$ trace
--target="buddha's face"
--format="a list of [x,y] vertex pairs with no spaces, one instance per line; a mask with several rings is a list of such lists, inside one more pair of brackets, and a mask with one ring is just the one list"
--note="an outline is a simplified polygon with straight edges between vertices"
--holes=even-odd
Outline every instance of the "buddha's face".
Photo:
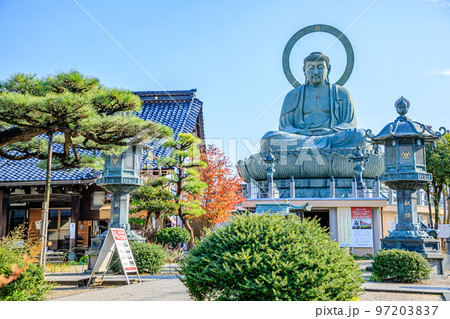
[[322,85],[325,81],[327,77],[328,73],[328,67],[326,62],[324,61],[307,61],[304,67],[304,72],[309,84],[314,86],[318,86]]

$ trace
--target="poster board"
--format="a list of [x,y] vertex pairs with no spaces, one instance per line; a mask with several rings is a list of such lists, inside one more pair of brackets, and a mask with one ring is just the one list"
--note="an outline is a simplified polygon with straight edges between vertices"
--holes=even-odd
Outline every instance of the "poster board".
[[70,223],[70,231],[69,233],[70,237],[68,238],[72,239],[75,239],[76,235],[75,237],[76,231],[76,223]]
[[372,209],[369,207],[352,207],[351,210],[352,232],[352,247],[373,247],[373,236],[372,213]]
[[340,247],[352,247],[352,239],[351,216],[351,208],[349,207],[342,207],[344,208],[339,207],[338,209],[337,207],[337,214],[338,236],[338,240]]
[[95,273],[103,273],[103,279],[109,267],[110,262],[117,247],[118,256],[128,284],[130,284],[128,276],[131,273],[136,273],[140,283],[141,281],[133,255],[124,229],[116,228],[110,228],[101,249],[89,279],[88,286],[92,279],[92,278]]
[[373,236],[372,213],[372,209],[369,207],[341,207],[337,209],[338,239],[340,247],[366,247],[370,248],[373,247]]
[[438,237],[441,238],[449,238],[450,236],[450,224],[439,224],[439,228],[438,226],[439,232]]

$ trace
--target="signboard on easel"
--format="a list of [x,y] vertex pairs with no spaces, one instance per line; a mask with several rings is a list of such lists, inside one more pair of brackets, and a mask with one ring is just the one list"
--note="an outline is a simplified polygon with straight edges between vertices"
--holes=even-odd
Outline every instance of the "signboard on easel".
[[118,256],[128,284],[130,284],[128,276],[131,273],[136,273],[140,283],[141,281],[133,255],[124,229],[116,228],[110,228],[108,232],[100,252],[89,279],[88,286],[92,278],[95,273],[103,273],[103,279],[107,271],[114,252],[117,247]]

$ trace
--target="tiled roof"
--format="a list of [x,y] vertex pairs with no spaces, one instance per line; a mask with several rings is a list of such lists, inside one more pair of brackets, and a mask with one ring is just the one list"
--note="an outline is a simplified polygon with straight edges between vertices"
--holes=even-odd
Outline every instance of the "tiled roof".
[[[145,120],[149,120],[161,123],[169,127],[173,130],[175,139],[179,133],[192,133],[195,127],[196,122],[202,109],[202,102],[194,97],[196,90],[189,91],[157,91],[135,92],[142,100],[143,104],[141,112],[136,114],[141,118]],[[165,156],[169,155],[170,150],[152,145],[152,158]],[[142,163],[150,164],[145,155]],[[155,162],[151,161],[153,165]]]
[[[195,97],[196,89],[184,91],[142,91],[134,93],[140,97],[143,102],[141,112],[135,114],[145,120],[156,121],[169,127],[173,130],[175,138],[179,133],[193,133],[196,122],[202,111],[202,102]],[[45,171],[37,167],[38,159],[30,159],[19,161],[6,160],[0,157],[0,184],[19,182],[40,182],[45,181]],[[89,168],[84,169],[76,169],[68,171],[52,171],[51,178],[52,181],[76,181],[91,180],[96,178],[102,173]],[[152,156],[147,160],[145,155],[142,162],[148,165],[154,165],[155,158],[169,155],[170,150],[159,147],[153,144],[151,150]]]
[[[45,181],[46,175],[46,171],[37,167],[38,159],[26,159],[28,160],[17,161],[7,160],[0,164],[0,183],[17,182],[22,182]],[[54,181],[81,180],[91,180],[97,178],[101,173],[91,168],[87,168],[85,169],[76,169],[69,171],[51,171],[51,180]]]

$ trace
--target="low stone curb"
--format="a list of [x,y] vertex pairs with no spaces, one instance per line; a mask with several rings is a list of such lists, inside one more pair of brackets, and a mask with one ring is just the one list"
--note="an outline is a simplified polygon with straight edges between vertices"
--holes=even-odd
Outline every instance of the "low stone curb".
[[413,286],[406,284],[400,286],[396,286],[402,284],[390,284],[382,283],[366,282],[363,286],[366,291],[383,292],[400,293],[423,294],[435,294],[442,295],[446,301],[450,301],[450,287],[432,286]]

